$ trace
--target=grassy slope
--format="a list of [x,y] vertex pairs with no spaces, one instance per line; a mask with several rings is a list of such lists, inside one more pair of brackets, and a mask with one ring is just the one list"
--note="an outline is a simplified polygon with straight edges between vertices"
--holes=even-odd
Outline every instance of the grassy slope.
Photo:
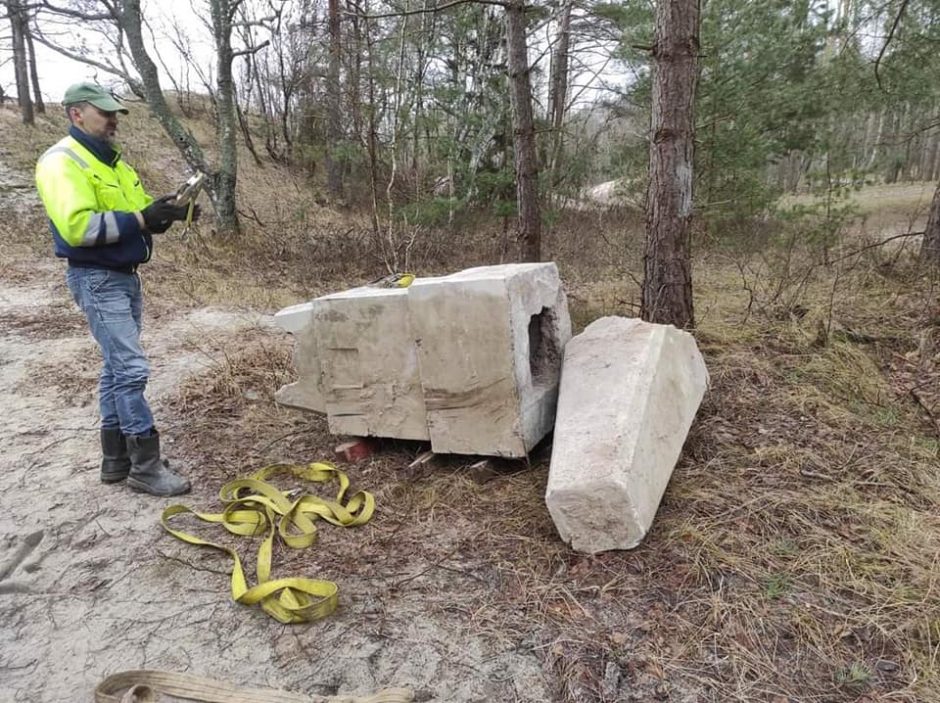
[[[747,247],[712,248],[696,259],[697,335],[713,381],[650,535],[635,551],[584,557],[560,544],[542,503],[548,453],[537,453],[531,471],[516,466],[494,476],[475,477],[458,457],[433,470],[408,473],[405,468],[418,447],[390,442],[376,461],[357,469],[356,480],[376,491],[382,508],[371,531],[341,537],[360,559],[320,564],[331,576],[355,578],[357,565],[380,562],[387,571],[407,573],[416,556],[448,572],[426,595],[428,612],[449,614],[503,644],[537,651],[563,700],[940,701],[940,502],[937,310],[934,284],[911,264],[905,252],[874,250],[827,267],[814,266],[805,249],[758,231]],[[382,274],[365,219],[317,206],[315,186],[280,166],[256,167],[245,157],[239,182],[247,231],[238,241],[219,241],[205,224],[187,241],[165,236],[147,276],[152,306],[226,304],[267,310]],[[272,393],[289,375],[289,350],[261,331],[235,355],[222,356],[216,370],[185,385],[174,403],[178,445],[195,463],[194,480],[220,480],[238,470],[279,459],[309,460],[326,456],[332,443],[320,419],[273,406]],[[565,277],[577,326],[603,314],[632,314],[638,301],[632,276],[640,269],[639,226],[616,216],[580,216],[558,222],[547,242]],[[170,190],[182,174],[181,163],[153,123],[137,108],[125,121],[129,156],[153,191]],[[484,228],[422,234],[422,272],[496,261],[499,232]],[[40,215],[0,225],[0,263],[5,276],[28,276],[31,261],[49,256]],[[0,110],[3,128],[16,139],[5,159],[25,168],[61,129],[61,122],[25,131]],[[871,214],[903,229],[908,204],[893,202]],[[211,131],[198,121],[192,127],[208,144]],[[836,253],[857,244],[833,242]]]

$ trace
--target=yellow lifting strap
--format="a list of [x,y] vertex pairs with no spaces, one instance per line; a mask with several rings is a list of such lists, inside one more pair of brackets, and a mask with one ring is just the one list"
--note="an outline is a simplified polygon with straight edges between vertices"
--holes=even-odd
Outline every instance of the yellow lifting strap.
[[[312,463],[306,466],[280,465],[268,466],[249,477],[231,481],[222,486],[219,495],[225,507],[222,513],[200,513],[180,504],[168,506],[161,515],[161,525],[170,534],[187,543],[211,547],[228,553],[234,561],[231,582],[232,600],[245,605],[258,605],[272,617],[285,624],[307,622],[327,617],[337,608],[338,588],[334,582],[303,577],[271,579],[271,562],[275,531],[287,547],[299,549],[312,545],[316,538],[316,520],[321,519],[338,526],[353,527],[365,524],[373,515],[375,504],[374,498],[369,492],[359,491],[346,498],[350,483],[347,475],[329,463]],[[220,524],[233,535],[258,536],[268,532],[258,549],[256,570],[257,584],[249,588],[238,554],[234,549],[208,541],[169,526],[171,518],[188,512],[204,522]],[[325,500],[312,494],[302,494],[295,498],[288,497],[295,491],[283,492],[266,481],[277,474],[284,474],[315,483],[338,481],[339,487],[335,500]]]
[[161,694],[203,703],[410,703],[414,698],[413,690],[406,688],[392,688],[381,690],[372,695],[348,697],[344,696],[315,696],[273,689],[245,688],[191,674],[145,670],[122,672],[109,676],[96,687],[94,703],[154,703],[161,700]]
[[400,288],[408,287],[413,283],[416,278],[416,274],[408,272],[396,272],[375,280],[368,284],[369,287]]

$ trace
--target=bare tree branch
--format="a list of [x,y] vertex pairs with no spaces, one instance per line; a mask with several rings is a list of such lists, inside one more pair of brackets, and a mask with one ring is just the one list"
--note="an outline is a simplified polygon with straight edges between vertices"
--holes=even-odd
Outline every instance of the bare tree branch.
[[41,34],[34,34],[34,40],[61,55],[74,60],[94,67],[125,80],[135,94],[137,94],[137,90],[133,87],[141,85],[139,79],[132,75],[124,68],[96,60],[86,55],[65,48],[51,41]]
[[260,44],[256,46],[234,51],[232,53],[233,58],[248,55],[252,55],[270,45],[270,40],[266,40]]
[[[442,5],[428,8],[422,8],[413,10],[371,15],[367,15],[358,13],[359,18],[370,20],[397,17],[405,17],[418,14],[435,13],[465,4],[472,4],[493,5],[503,7],[507,7],[509,3],[502,0],[453,0]],[[348,12],[345,14],[357,14]]]
[[44,0],[39,4],[33,6],[37,8],[41,7],[57,15],[69,17],[86,21],[116,21],[116,9],[106,3],[100,3],[108,8],[108,12],[104,13],[92,14],[79,11],[71,8],[61,7],[51,4],[48,0]]
[[892,40],[910,0],[902,0],[898,11],[890,31],[876,59],[874,66],[874,74],[879,88],[888,95],[888,91],[883,87],[879,71],[880,63],[886,51]]

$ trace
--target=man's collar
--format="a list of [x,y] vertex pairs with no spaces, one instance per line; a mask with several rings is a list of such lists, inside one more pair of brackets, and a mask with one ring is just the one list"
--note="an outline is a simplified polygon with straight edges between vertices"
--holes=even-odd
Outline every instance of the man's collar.
[[69,129],[69,135],[84,146],[97,158],[103,163],[111,167],[115,166],[119,160],[121,155],[120,149],[103,140],[94,137],[86,133],[73,124]]

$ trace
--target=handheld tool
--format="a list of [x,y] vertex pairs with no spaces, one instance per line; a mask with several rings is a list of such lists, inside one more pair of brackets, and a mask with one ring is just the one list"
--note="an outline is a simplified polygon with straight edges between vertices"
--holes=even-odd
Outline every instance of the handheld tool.
[[181,237],[186,237],[189,231],[191,225],[196,199],[203,188],[206,176],[203,172],[198,172],[187,180],[184,184],[179,187],[176,194],[175,205],[180,206],[187,206],[187,215]]

